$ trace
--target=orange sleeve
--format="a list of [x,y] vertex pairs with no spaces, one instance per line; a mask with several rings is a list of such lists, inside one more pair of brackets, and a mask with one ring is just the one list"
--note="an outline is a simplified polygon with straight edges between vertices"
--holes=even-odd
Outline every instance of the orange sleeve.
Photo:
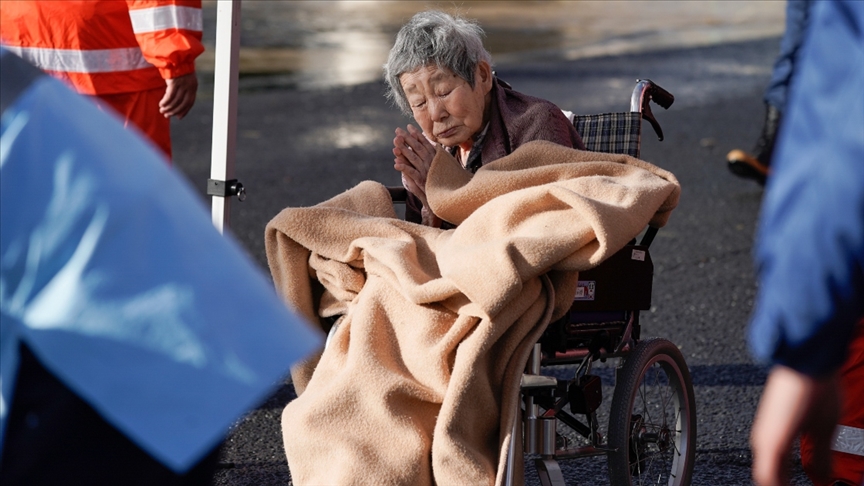
[[135,36],[145,59],[156,67],[163,79],[173,78],[194,72],[195,68],[194,60],[205,50],[202,43],[202,23],[201,0],[126,0]]

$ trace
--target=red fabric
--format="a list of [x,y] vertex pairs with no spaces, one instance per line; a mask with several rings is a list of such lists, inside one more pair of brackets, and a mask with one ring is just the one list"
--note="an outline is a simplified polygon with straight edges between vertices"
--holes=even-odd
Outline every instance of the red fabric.
[[128,10],[169,5],[186,6],[201,9],[201,0],[163,0],[146,2],[101,0],[82,1],[76,0],[48,1],[17,0],[4,2],[0,14],[0,38],[7,45],[26,48],[31,47],[71,50],[96,50],[130,48],[140,48],[143,57],[155,67],[113,72],[99,72],[87,73],[47,70],[50,74],[67,82],[79,93],[99,95],[147,90],[166,85],[163,80],[194,72],[194,59],[203,51],[200,31],[169,29],[135,35]]
[[155,144],[167,157],[169,164],[171,156],[170,120],[164,117],[159,111],[159,103],[165,92],[165,87],[132,93],[126,93],[102,95],[93,98],[97,105],[104,111],[111,110],[120,116],[125,128],[139,131]]
[[[848,357],[841,370],[841,385],[843,389],[843,403],[839,424],[864,430],[864,318],[857,325],[850,345]],[[801,458],[804,469],[814,482],[814,486],[831,486],[837,481],[843,481],[851,485],[859,485],[864,484],[864,457],[836,451],[832,451],[832,477],[828,482],[815,481],[810,471],[813,454],[813,445],[808,436],[802,434],[801,441]]]
[[[136,39],[142,50],[144,57],[157,68],[162,78],[166,79],[175,78],[195,71],[194,59],[204,51],[201,41],[202,37],[202,32],[182,29],[164,29],[153,32],[135,34]],[[169,5],[201,9],[201,0],[126,0],[129,11],[145,9]]]

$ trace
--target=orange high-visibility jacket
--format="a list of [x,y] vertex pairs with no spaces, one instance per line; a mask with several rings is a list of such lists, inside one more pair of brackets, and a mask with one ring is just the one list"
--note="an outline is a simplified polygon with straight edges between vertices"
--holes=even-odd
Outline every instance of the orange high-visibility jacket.
[[194,59],[203,52],[201,0],[65,0],[61,1],[4,1],[0,13],[0,39],[6,48],[54,76],[69,82],[79,93],[97,95],[142,91],[165,86],[165,80],[194,72]]

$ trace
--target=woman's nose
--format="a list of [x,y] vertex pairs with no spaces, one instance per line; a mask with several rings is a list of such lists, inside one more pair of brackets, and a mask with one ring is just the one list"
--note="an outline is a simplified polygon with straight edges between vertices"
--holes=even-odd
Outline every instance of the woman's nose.
[[439,100],[433,99],[428,101],[429,105],[429,113],[432,121],[440,121],[446,118],[448,114],[443,102]]

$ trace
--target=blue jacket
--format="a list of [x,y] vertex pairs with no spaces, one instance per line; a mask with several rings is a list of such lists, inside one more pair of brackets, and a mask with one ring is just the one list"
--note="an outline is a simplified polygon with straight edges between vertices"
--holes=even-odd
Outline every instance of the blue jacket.
[[801,55],[801,64],[792,82],[789,104],[781,130],[762,209],[756,251],[760,288],[749,336],[752,349],[758,358],[818,377],[837,369],[842,365],[854,325],[864,314],[864,3],[859,0],[816,1]]

